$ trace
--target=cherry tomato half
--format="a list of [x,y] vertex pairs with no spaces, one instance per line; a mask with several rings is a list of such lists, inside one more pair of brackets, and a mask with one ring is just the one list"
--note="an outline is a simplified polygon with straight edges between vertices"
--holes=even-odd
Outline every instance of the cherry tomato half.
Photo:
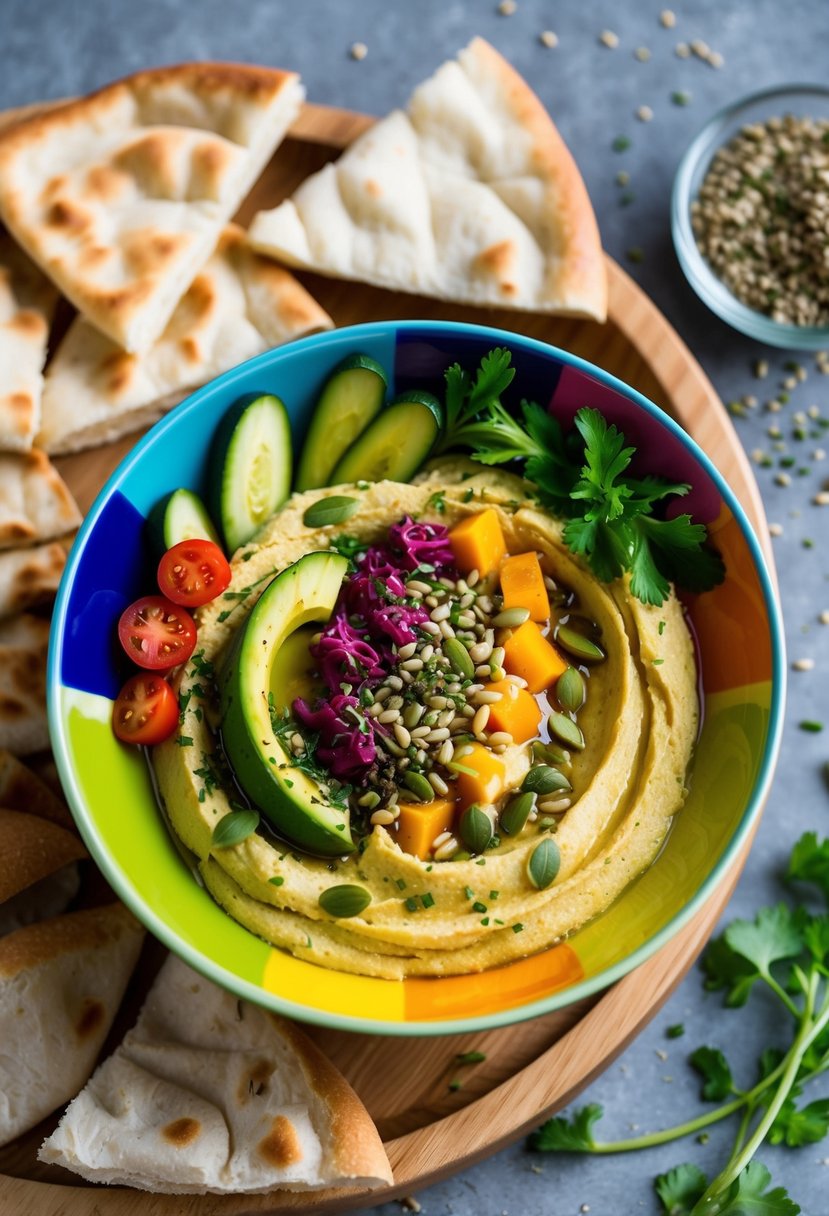
[[181,607],[161,596],[144,596],[132,603],[121,615],[118,626],[119,639],[125,652],[138,666],[151,670],[165,670],[187,661],[193,652],[197,637],[196,625],[191,616]]
[[158,569],[158,581],[161,591],[173,602],[190,607],[197,607],[214,599],[227,588],[231,580],[231,568],[220,548],[213,541],[197,538],[180,542],[169,549],[162,557]]
[[177,728],[179,717],[179,709],[176,695],[171,687],[161,675],[153,673],[139,673],[128,680],[122,688],[114,704],[112,720],[113,730],[117,738],[126,743],[152,745],[159,743],[173,734]]

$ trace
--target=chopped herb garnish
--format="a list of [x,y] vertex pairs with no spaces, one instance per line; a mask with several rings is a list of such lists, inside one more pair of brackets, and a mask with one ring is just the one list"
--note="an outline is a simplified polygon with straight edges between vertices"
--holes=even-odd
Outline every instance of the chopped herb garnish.
[[619,135],[612,142],[612,150],[618,153],[625,151],[631,146],[631,141],[628,137]]
[[408,897],[405,901],[405,905],[408,911],[412,912],[416,912],[418,909],[418,905],[417,901],[415,897]]
[[458,1065],[470,1065],[484,1062],[487,1058],[486,1054],[480,1051],[473,1051],[475,1050],[457,1054],[455,1060]]
[[822,722],[815,720],[801,720],[798,725],[801,730],[812,733],[820,733],[824,729],[824,725]]
[[477,902],[473,903],[472,910],[477,913],[484,913],[488,911],[488,909],[486,905],[479,901],[475,901]]
[[269,883],[277,887],[278,887],[284,884],[284,878],[281,876],[274,876],[269,879]]
[[404,890],[408,884],[403,879],[399,878],[394,881],[399,890]]
[[175,740],[178,746],[185,747],[193,746],[194,742],[193,738],[185,735],[178,735]]
[[670,1039],[676,1039],[683,1036],[685,1033],[685,1026],[681,1023],[673,1024],[666,1029],[666,1036]]
[[455,1079],[449,1082],[448,1089],[452,1092],[456,1092],[462,1088],[462,1081]]
[[421,902],[424,908],[428,908],[434,906],[435,900],[433,896],[429,891],[420,896]]
[[512,931],[517,934],[523,931],[524,927],[522,923],[519,922],[512,925]]

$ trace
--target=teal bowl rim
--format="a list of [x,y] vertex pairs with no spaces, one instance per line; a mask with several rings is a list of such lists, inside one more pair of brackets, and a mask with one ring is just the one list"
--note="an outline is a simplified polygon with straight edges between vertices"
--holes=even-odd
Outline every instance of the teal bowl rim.
[[[781,742],[786,676],[782,615],[760,545],[740,503],[711,461],[688,434],[667,413],[618,378],[582,358],[534,338],[503,330],[461,322],[409,320],[370,322],[328,331],[267,351],[221,375],[189,396],[147,433],[116,468],[93,502],[70,552],[52,618],[47,675],[49,725],[58,773],[82,838],[113,890],[155,937],[205,977],[245,999],[305,1023],[361,1033],[407,1037],[425,1037],[500,1028],[540,1016],[602,992],[639,966],[682,930],[720,885],[750,834],[765,802]],[[219,390],[232,390],[233,384],[252,368],[269,367],[283,357],[353,334],[357,342],[362,334],[386,332],[390,327],[394,332],[428,330],[431,334],[470,335],[495,344],[506,344],[557,359],[627,397],[677,437],[712,480],[743,532],[759,575],[770,628],[772,656],[772,692],[767,739],[755,787],[726,850],[688,904],[660,930],[621,961],[580,982],[522,1006],[467,1019],[424,1021],[375,1021],[329,1013],[278,997],[220,968],[200,952],[183,944],[137,893],[126,875],[111,865],[94,824],[87,818],[82,796],[73,778],[59,706],[62,637],[70,586],[88,536],[112,493],[159,441],[170,418],[198,410],[201,400]]]
[[690,211],[694,178],[701,165],[705,169],[726,140],[726,129],[754,106],[779,99],[784,106],[786,100],[814,95],[821,97],[829,109],[829,87],[819,84],[801,83],[774,86],[743,97],[716,112],[694,138],[682,157],[674,178],[671,200],[671,232],[678,261],[691,287],[702,301],[722,320],[747,336],[776,347],[795,350],[818,350],[829,345],[829,326],[800,326],[777,322],[770,317],[743,304],[724,284],[711,268],[701,253],[691,226]]

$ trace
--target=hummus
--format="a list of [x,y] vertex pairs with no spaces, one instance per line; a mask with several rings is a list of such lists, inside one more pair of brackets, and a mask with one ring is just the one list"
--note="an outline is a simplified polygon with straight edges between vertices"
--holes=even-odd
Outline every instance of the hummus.
[[[548,947],[599,914],[653,861],[685,796],[685,777],[698,727],[697,680],[693,649],[681,606],[672,595],[660,608],[647,607],[632,596],[626,580],[600,584],[562,542],[560,525],[531,502],[526,483],[508,474],[458,460],[439,462],[415,484],[384,482],[297,494],[233,560],[230,593],[200,609],[198,654],[180,672],[181,736],[156,747],[153,759],[159,790],[174,832],[195,855],[206,887],[227,912],[252,932],[298,956],[330,968],[386,978],[459,974],[487,969]],[[212,670],[219,668],[232,637],[272,577],[306,553],[327,548],[344,531],[372,544],[385,538],[389,525],[408,515],[451,526],[485,507],[495,507],[510,554],[537,551],[545,571],[579,596],[579,610],[599,626],[606,660],[591,670],[587,703],[579,715],[587,746],[572,758],[573,803],[555,827],[561,867],[554,882],[540,891],[528,880],[528,860],[539,839],[538,830],[507,838],[480,857],[445,861],[423,860],[399,849],[392,826],[374,826],[355,852],[344,858],[318,858],[303,854],[265,829],[226,849],[212,844],[214,825],[238,804],[238,790],[229,782],[216,731],[218,709],[212,692]],[[334,493],[359,497],[361,507],[346,523],[313,529],[302,523],[309,504]],[[360,914],[337,920],[320,907],[320,894],[336,884],[358,884],[370,892],[371,902]],[[517,789],[530,766],[529,746],[514,747],[503,758]]]

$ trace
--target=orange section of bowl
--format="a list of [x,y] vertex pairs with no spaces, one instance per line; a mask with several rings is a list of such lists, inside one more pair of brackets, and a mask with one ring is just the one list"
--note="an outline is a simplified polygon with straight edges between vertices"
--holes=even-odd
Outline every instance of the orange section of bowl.
[[584,971],[576,952],[566,944],[560,944],[540,954],[485,973],[432,979],[407,979],[404,984],[405,1018],[417,1021],[436,1020],[480,1015],[527,1004],[571,985],[584,978]]
[[708,528],[725,564],[726,574],[724,583],[709,592],[687,598],[690,615],[698,641],[703,686],[707,695],[770,680],[772,672],[771,638],[762,587],[748,546],[731,512],[723,505],[720,517]]

